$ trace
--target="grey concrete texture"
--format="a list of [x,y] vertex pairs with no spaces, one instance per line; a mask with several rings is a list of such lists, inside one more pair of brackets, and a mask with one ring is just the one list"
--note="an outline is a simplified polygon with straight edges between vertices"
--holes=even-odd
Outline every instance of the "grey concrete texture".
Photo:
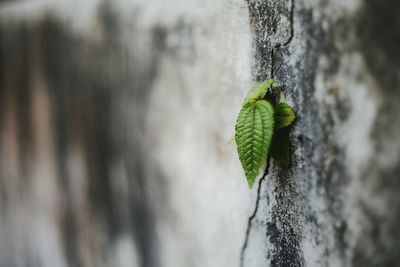
[[[400,266],[400,115],[400,56],[397,45],[400,41],[400,2],[393,0],[278,0],[218,0],[178,0],[38,1],[2,1],[0,8],[0,267],[53,267],[128,266],[132,267],[311,266]],[[289,169],[281,169],[272,159],[252,189],[248,188],[234,145],[226,143],[234,133],[234,126],[242,101],[252,84],[270,78],[282,81],[275,89],[276,98],[290,103],[298,115],[290,134],[292,163]]]

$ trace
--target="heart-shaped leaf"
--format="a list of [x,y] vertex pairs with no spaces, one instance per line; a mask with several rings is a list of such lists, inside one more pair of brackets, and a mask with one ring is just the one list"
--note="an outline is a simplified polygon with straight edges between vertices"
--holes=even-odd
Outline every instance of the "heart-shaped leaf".
[[264,100],[257,101],[252,101],[245,103],[239,114],[236,125],[235,141],[237,145],[237,149],[242,166],[250,188],[252,187],[260,170],[264,163],[267,156],[273,133],[274,121],[274,110],[270,103]]

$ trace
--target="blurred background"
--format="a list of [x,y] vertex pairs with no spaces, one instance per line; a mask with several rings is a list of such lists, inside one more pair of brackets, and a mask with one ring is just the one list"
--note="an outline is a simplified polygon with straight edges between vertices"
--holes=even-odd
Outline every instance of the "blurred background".
[[[400,102],[400,59],[398,49],[400,38],[400,4],[395,1],[364,0],[284,0],[280,1],[192,0],[103,0],[35,0],[13,1],[3,0],[0,4],[0,267],[117,267],[328,266],[400,266],[400,118],[397,113]],[[298,117],[291,135],[292,165],[289,170],[282,170],[272,162],[271,172],[251,189],[247,186],[234,144],[226,144],[234,133],[235,120],[247,91],[253,83],[272,77],[281,80],[280,97],[295,107]]]

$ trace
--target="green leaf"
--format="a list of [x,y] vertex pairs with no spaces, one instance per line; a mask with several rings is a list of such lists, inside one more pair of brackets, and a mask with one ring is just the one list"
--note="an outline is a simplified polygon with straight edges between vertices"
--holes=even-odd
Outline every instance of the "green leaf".
[[295,113],[292,107],[286,103],[285,102],[281,102],[276,105],[274,110],[275,112],[275,118],[276,128],[278,129],[287,127],[291,125],[294,121],[296,117]]
[[290,154],[290,149],[289,136],[287,132],[288,131],[284,131],[280,130],[282,131],[276,131],[273,137],[270,150],[271,156],[273,159],[277,161],[279,165],[283,168],[288,168],[290,164],[291,159]]
[[247,102],[242,108],[239,114],[236,125],[235,141],[237,145],[237,149],[241,163],[245,173],[249,186],[252,187],[260,170],[264,163],[267,156],[272,137],[274,123],[273,108],[270,103],[264,100]]
[[258,83],[253,86],[248,93],[244,103],[245,104],[254,100],[259,100],[263,98],[268,90],[270,89],[272,85],[280,82],[277,80],[272,80],[274,79],[270,80],[267,80],[262,83]]

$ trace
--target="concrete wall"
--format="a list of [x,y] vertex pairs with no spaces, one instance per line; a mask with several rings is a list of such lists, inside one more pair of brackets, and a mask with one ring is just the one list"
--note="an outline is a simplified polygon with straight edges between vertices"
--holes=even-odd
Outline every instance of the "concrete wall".
[[[398,42],[400,38],[399,21],[400,4],[395,1],[357,0],[323,1],[315,0],[255,1],[214,0],[128,1],[3,1],[0,8],[0,267],[39,266],[122,266],[208,267],[235,266],[396,266],[400,263],[400,231],[397,226],[400,218],[400,120],[398,113],[400,98]],[[248,189],[234,144],[226,144],[234,132],[235,120],[246,92],[253,83],[272,77],[281,80],[280,96],[294,106],[298,116],[291,138],[293,162],[289,170],[281,170],[272,161],[268,174],[260,177],[253,189]]]

